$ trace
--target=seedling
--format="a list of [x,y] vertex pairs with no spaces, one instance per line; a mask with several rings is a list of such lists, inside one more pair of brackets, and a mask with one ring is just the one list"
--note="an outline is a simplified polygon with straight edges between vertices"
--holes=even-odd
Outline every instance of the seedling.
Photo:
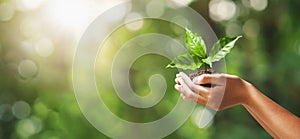
[[185,70],[195,70],[200,71],[202,68],[202,73],[211,73],[213,72],[212,67],[213,62],[216,62],[220,60],[226,56],[231,50],[234,47],[235,43],[241,36],[229,37],[224,37],[218,40],[213,46],[209,54],[207,52],[206,45],[204,41],[201,36],[194,32],[193,32],[187,28],[185,28],[186,32],[186,40],[185,45],[188,52],[187,54],[183,54],[176,57],[175,58],[171,63],[166,66],[166,68],[177,68]]

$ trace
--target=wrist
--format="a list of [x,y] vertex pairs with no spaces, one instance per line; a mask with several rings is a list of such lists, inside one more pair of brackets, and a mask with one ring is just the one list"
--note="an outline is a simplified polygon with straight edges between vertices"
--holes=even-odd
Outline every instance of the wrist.
[[243,80],[244,88],[245,86],[245,91],[243,92],[244,96],[244,98],[242,104],[243,105],[245,105],[250,107],[254,100],[256,92],[257,92],[256,88],[250,83],[246,81]]

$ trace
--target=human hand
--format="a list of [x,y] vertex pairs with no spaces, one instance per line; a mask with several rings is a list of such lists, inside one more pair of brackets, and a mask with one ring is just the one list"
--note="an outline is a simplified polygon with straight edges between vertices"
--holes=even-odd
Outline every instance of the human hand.
[[[176,83],[175,88],[180,92],[183,99],[200,104],[204,106],[207,106],[215,110],[222,110],[234,106],[238,104],[246,104],[248,99],[249,90],[252,85],[247,82],[236,76],[225,74],[204,74],[197,77],[191,80],[185,73],[181,72],[176,75],[176,80],[175,78]],[[206,87],[202,85],[211,84],[211,87]]]
[[[195,102],[208,107],[214,110],[222,110],[234,106],[238,104],[243,104],[250,113],[266,130],[272,137],[277,138],[300,138],[299,129],[300,131],[300,118],[290,112],[266,96],[249,83],[236,76],[225,74],[204,74],[194,78],[192,82],[189,77],[181,71],[180,73],[176,75],[176,83],[175,88],[180,91],[182,98],[189,101]],[[208,84],[212,84],[212,87],[204,87]]]

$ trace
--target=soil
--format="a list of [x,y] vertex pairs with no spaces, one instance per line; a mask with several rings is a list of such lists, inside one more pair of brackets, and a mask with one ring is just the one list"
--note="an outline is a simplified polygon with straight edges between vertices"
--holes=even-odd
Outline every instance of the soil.
[[[200,70],[194,73],[189,74],[188,76],[189,76],[192,81],[194,78],[203,74],[214,74],[218,73],[216,72],[211,69],[206,69],[208,70]],[[214,84],[199,84],[202,86],[206,87],[210,87],[211,88],[215,86]]]
[[216,72],[211,69],[206,69],[208,70],[200,70],[194,73],[192,73],[188,75],[192,81],[195,77],[202,75],[203,74],[215,74]]

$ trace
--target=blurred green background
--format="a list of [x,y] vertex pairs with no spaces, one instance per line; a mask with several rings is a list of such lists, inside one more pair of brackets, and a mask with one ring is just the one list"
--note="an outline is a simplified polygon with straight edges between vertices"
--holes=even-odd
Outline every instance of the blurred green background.
[[[98,131],[85,119],[79,108],[75,98],[72,86],[72,60],[77,43],[84,30],[93,19],[110,7],[124,1],[119,0],[0,0],[0,125],[0,139],[21,139],[25,138],[48,139],[56,139],[109,138]],[[299,0],[194,0],[176,0],[188,5],[201,14],[209,23],[219,38],[223,36],[244,35],[230,54],[226,58],[227,72],[241,77],[253,84],[266,95],[296,115],[300,115],[299,103],[300,77],[300,27]],[[178,71],[173,69],[165,69],[164,66],[170,61],[164,57],[157,55],[146,55],[139,58],[132,66],[130,79],[131,85],[136,93],[143,96],[149,92],[148,79],[153,73],[161,73],[167,81],[168,87],[165,97],[159,104],[148,109],[138,109],[127,105],[117,97],[108,79],[100,78],[107,73],[115,53],[121,45],[133,36],[144,33],[162,33],[184,42],[184,34],[183,30],[163,21],[149,21],[145,20],[132,26],[123,26],[110,37],[104,49],[106,56],[99,61],[100,65],[96,67],[97,82],[105,87],[101,95],[112,112],[126,120],[136,122],[146,122],[153,121],[164,116],[174,107],[179,95],[173,88],[175,75]],[[210,126],[203,129],[199,128],[196,123],[198,112],[202,110],[202,106],[197,106],[193,115],[186,121],[184,125],[166,138],[240,139],[238,138],[249,139],[255,138],[262,139],[271,138],[243,107],[239,106],[218,112]],[[163,8],[167,7],[167,3],[156,0],[146,2],[160,2]]]

